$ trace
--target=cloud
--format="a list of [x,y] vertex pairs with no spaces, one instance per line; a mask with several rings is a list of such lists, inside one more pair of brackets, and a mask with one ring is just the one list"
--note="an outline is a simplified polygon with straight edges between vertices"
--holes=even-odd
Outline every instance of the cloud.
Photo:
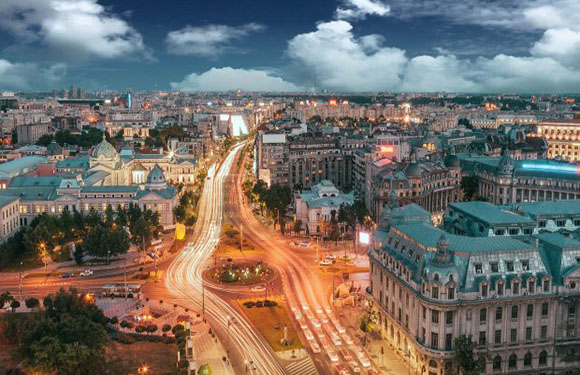
[[547,31],[544,36],[530,51],[530,56],[511,56],[499,54],[492,58],[478,57],[473,59],[459,58],[446,49],[439,49],[437,56],[422,55],[408,58],[404,50],[387,46],[384,37],[374,34],[356,37],[349,22],[342,20],[319,23],[315,31],[297,35],[288,42],[287,55],[295,64],[308,70],[307,76],[316,76],[321,88],[342,91],[403,91],[426,92],[438,91],[459,92],[564,92],[578,91],[580,87],[579,45],[580,35],[572,30]]
[[169,32],[166,38],[167,48],[168,52],[177,55],[192,55],[212,57],[234,50],[230,45],[232,41],[240,39],[251,33],[264,30],[265,26],[254,23],[249,23],[237,27],[222,25],[211,25],[194,27],[187,26],[179,30]]
[[580,31],[576,31],[565,28],[561,28],[557,29],[550,29],[546,31],[540,40],[536,42],[531,50],[532,56],[543,57],[549,57],[564,64],[564,65],[576,68],[580,68]]
[[54,84],[60,82],[66,73],[66,65],[62,64],[55,64],[41,69],[38,64],[28,63],[13,63],[4,59],[0,59],[0,87],[13,90],[23,90],[45,88],[49,88]]
[[213,68],[201,74],[192,73],[186,76],[182,81],[170,83],[172,89],[180,91],[226,91],[240,89],[246,91],[274,91],[278,92],[297,91],[301,90],[297,86],[279,77],[273,75],[269,71],[249,69],[237,69],[229,67]]
[[104,58],[108,59],[112,58],[144,56],[149,59],[153,58],[150,51],[145,45],[142,36],[130,24],[101,5],[95,0],[1,0],[0,5],[0,28],[12,33],[18,39],[26,43],[38,42],[58,51],[70,59],[84,59],[92,57]]
[[397,48],[383,47],[383,37],[373,34],[357,38],[353,34],[351,24],[342,20],[319,23],[316,31],[298,35],[289,41],[286,53],[297,64],[310,70],[315,74],[320,85],[326,89],[350,91],[376,91],[398,86],[400,82],[400,76],[407,61],[404,51]]
[[385,16],[390,12],[390,7],[382,2],[381,0],[344,0],[344,7],[337,8],[335,15],[337,19],[349,20],[350,19],[364,19],[368,15]]

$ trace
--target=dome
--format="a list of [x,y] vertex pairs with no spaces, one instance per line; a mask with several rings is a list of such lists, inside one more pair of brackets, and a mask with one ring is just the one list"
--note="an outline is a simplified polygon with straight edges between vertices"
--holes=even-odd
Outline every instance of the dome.
[[160,167],[156,164],[152,170],[149,173],[146,180],[146,187],[150,189],[162,189],[166,188],[166,182],[164,174]]
[[422,173],[422,169],[418,163],[411,163],[406,166],[405,171],[406,176],[411,177],[420,177]]
[[444,161],[445,166],[448,167],[460,167],[460,162],[459,158],[455,155],[453,154],[449,154],[451,155],[447,155]]
[[105,134],[103,132],[103,138],[101,142],[93,148],[91,156],[96,159],[101,157],[107,159],[116,159],[119,155],[115,149],[114,146],[109,143],[105,138]]
[[51,143],[47,146],[47,154],[50,155],[58,155],[62,154],[62,147],[53,139]]
[[507,150],[505,150],[502,157],[500,159],[498,166],[499,173],[505,175],[510,175],[513,173],[514,169],[514,164],[512,159],[511,156]]

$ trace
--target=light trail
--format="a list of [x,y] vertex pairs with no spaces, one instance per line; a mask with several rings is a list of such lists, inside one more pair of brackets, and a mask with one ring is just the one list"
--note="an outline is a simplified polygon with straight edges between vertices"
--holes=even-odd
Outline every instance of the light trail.
[[[200,204],[195,240],[188,244],[181,254],[175,259],[168,269],[166,279],[166,285],[169,291],[184,298],[191,303],[197,311],[201,311],[202,305],[202,274],[206,260],[210,257],[219,242],[222,228],[223,212],[223,184],[229,173],[235,159],[243,144],[239,144],[232,149],[219,169],[213,166],[209,170]],[[228,342],[239,351],[244,359],[251,360],[256,368],[249,371],[257,374],[272,375],[285,375],[286,371],[278,362],[276,357],[271,348],[239,312],[222,299],[217,294],[205,289],[205,306],[206,316],[215,328],[217,324],[222,330],[228,333]]]

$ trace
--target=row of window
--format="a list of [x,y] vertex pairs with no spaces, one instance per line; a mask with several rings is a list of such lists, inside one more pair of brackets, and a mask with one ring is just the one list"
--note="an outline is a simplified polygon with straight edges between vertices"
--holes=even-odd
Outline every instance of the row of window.
[[[508,358],[508,369],[516,369],[518,365],[518,359],[515,353]],[[546,351],[542,351],[538,357],[538,366],[547,366],[547,359],[548,355]],[[496,356],[493,360],[493,370],[496,371],[501,370],[502,366],[502,360],[501,356]],[[532,353],[527,353],[524,357],[523,362],[523,367],[532,366],[533,358]]]

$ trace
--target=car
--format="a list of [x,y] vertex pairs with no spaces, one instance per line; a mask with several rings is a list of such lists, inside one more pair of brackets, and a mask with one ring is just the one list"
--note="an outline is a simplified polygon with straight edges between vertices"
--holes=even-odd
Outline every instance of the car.
[[333,260],[337,259],[335,258],[337,257],[333,254],[331,253],[326,255],[326,259]]
[[309,329],[305,329],[304,332],[305,336],[308,341],[312,341],[314,340],[314,336],[311,330]]
[[353,360],[352,360],[348,362],[349,367],[353,374],[360,374],[361,372],[361,370],[357,362]]
[[349,351],[343,348],[344,349],[340,349],[339,353],[340,353],[342,358],[346,361],[349,361],[353,359],[353,358]]
[[263,292],[265,291],[265,287],[258,285],[259,286],[255,286],[251,288],[251,291],[253,292],[260,293],[258,292]]
[[332,310],[331,309],[327,307],[326,309],[325,307],[325,310],[326,314],[330,316],[332,314]]
[[60,277],[63,278],[73,278],[74,276],[74,274],[70,272],[68,272],[61,274]]
[[371,364],[366,354],[359,352],[358,357],[359,360],[361,364],[364,368],[368,368],[372,365]]
[[346,345],[350,346],[354,343],[352,339],[348,334],[345,333],[341,335],[341,337]]
[[336,352],[332,350],[328,350],[327,353],[328,357],[331,362],[338,362],[339,360],[338,356]]
[[321,346],[325,348],[325,350],[332,350],[332,347],[330,346],[328,341],[326,337],[319,337],[319,339]]
[[301,311],[297,310],[294,313],[296,319],[300,319],[302,318],[302,314]]
[[308,326],[305,320],[303,319],[298,319],[298,322],[301,329],[307,329],[308,327]]
[[336,328],[339,333],[345,333],[346,331],[344,327],[341,325],[337,323],[339,322],[335,322],[335,324]]
[[319,320],[315,318],[313,319],[311,319],[311,323],[312,323],[314,327],[319,328],[321,327],[321,324]]
[[334,366],[335,372],[337,375],[350,375],[350,373],[347,368],[343,365],[339,364],[337,364]]
[[318,338],[321,340],[325,339],[325,335],[323,331],[319,329],[317,329],[316,331],[315,329]]
[[310,320],[315,319],[315,318],[312,312],[308,310],[307,310],[305,314],[308,319]]
[[323,312],[322,308],[319,306],[317,306],[315,310],[316,310],[317,314],[322,314]]
[[327,316],[323,313],[321,315],[320,313],[320,317],[319,315],[321,321],[324,323],[328,323],[328,321],[329,321]]
[[79,273],[80,276],[83,277],[93,276],[93,271],[89,269],[86,269]]
[[309,246],[309,242],[303,241],[305,242],[301,242],[300,245],[300,247],[307,247]]
[[309,306],[306,304],[302,304],[302,307],[303,311],[307,311],[309,310]]
[[318,264],[321,266],[329,266],[333,264],[331,260],[326,259],[322,261]]
[[336,334],[331,335],[331,339],[332,343],[336,346],[341,346],[342,344],[342,342],[339,336],[335,333]]
[[311,348],[313,352],[313,353],[317,354],[321,352],[321,349],[319,345],[314,341],[312,341],[311,344]]

